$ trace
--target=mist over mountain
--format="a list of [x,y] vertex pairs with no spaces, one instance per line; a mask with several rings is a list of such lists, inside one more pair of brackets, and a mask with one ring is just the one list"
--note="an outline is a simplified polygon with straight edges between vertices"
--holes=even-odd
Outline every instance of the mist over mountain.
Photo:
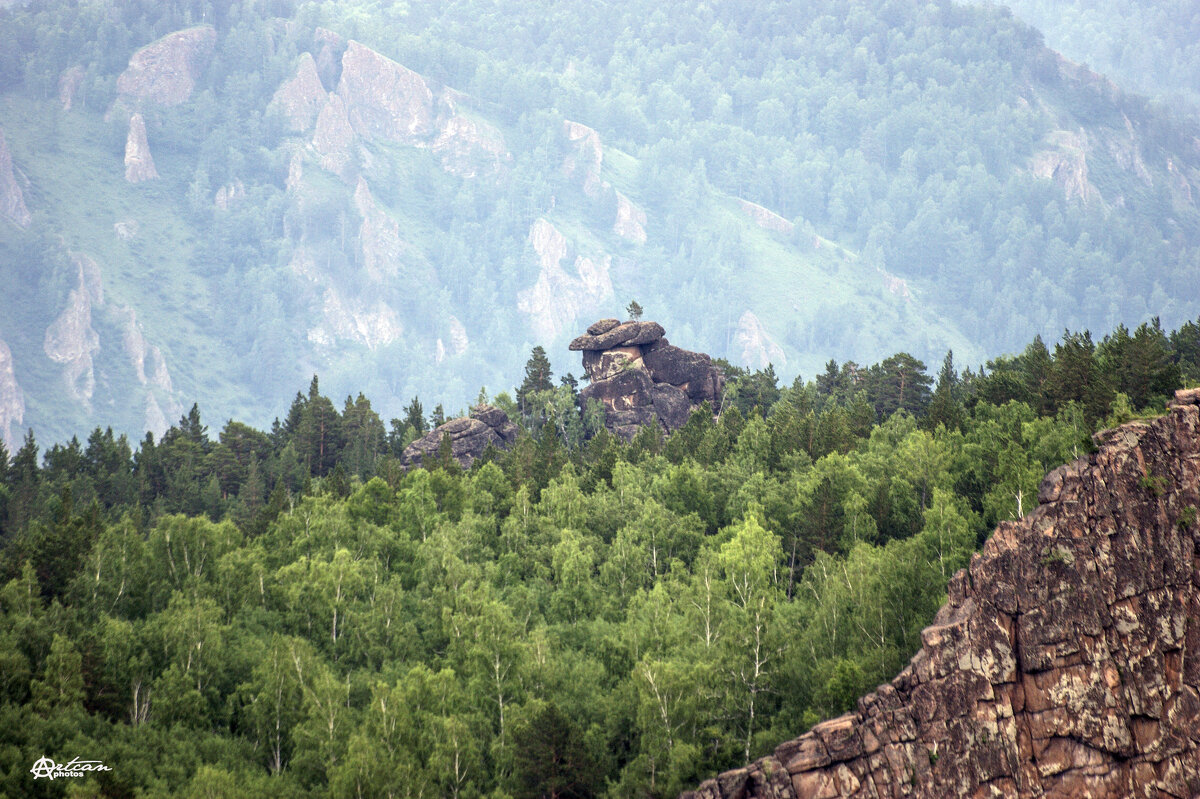
[[334,397],[364,391],[386,419],[414,397],[460,409],[480,393],[511,388],[532,345],[543,345],[561,372],[569,369],[565,345],[583,324],[637,299],[689,346],[755,369],[770,363],[785,377],[815,374],[829,357],[869,364],[901,349],[933,364],[950,348],[964,364],[1018,349],[1034,334],[1057,340],[1064,328],[1106,331],[1159,316],[1168,328],[1200,315],[1195,279],[1200,232],[1198,131],[1043,46],[1041,35],[1001,8],[892,2],[805,4],[580,3],[420,4],[385,9],[359,4],[38,4],[0,11],[0,210],[1,342],[0,433],[13,445],[27,426],[51,441],[101,425],[160,433],[196,400],[208,416],[268,424],[316,372]]

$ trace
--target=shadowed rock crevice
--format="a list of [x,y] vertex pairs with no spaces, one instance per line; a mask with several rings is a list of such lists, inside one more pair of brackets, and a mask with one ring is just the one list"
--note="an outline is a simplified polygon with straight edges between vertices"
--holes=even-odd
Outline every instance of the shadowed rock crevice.
[[682,427],[694,409],[707,400],[713,408],[718,408],[723,386],[723,375],[707,355],[688,351],[669,344],[659,323],[647,321],[631,321],[622,323],[615,319],[603,319],[589,326],[586,334],[571,341],[570,350],[583,352],[583,365],[590,384],[580,393],[583,400],[595,399],[601,402],[605,410],[605,425],[610,432],[628,441],[643,427],[656,421],[667,433]]
[[829,799],[836,797],[1188,797],[1200,795],[1200,465],[1200,388],[1178,392],[1166,415],[1151,422],[1137,421],[1097,434],[1098,452],[1048,473],[1039,490],[1039,507],[1022,521],[1001,523],[968,567],[951,577],[947,602],[922,635],[922,648],[896,678],[859,700],[856,711],[822,723],[754,763],[705,781],[686,799]]

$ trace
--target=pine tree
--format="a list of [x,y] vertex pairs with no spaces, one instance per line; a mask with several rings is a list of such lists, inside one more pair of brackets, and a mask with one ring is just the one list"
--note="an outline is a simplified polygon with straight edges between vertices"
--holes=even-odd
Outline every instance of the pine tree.
[[643,308],[635,300],[631,300],[626,309],[629,319],[635,321],[641,319],[643,312]]
[[531,355],[525,366],[525,377],[517,393],[518,407],[522,413],[528,415],[531,411],[531,400],[535,393],[549,390],[553,388],[551,367],[544,348],[539,345],[533,348]]

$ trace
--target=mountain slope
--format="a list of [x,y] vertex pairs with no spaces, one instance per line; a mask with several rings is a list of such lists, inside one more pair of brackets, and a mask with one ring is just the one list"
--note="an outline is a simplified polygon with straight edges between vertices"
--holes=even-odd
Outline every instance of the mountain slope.
[[[847,3],[838,17],[783,3],[748,14],[739,8],[631,3],[597,34],[588,4],[457,6],[369,12],[356,5],[299,8],[293,21],[200,5],[153,9],[8,10],[1,33],[12,46],[0,68],[14,180],[32,217],[0,223],[0,278],[22,288],[6,297],[0,328],[24,405],[1,408],[10,446],[25,426],[57,439],[99,424],[156,431],[196,399],[208,415],[266,424],[315,371],[334,394],[364,390],[388,418],[413,396],[462,407],[484,386],[503,390],[535,343],[554,351],[587,319],[617,313],[634,297],[692,346],[741,363],[813,375],[830,354],[864,363],[903,348],[930,362],[952,348],[962,362],[977,363],[1040,332],[1056,339],[1064,326],[1108,328],[1160,313],[1169,326],[1200,313],[1193,277],[1200,227],[1193,191],[1200,157],[1193,139],[1111,85],[1044,50],[1034,33],[1000,12],[941,5],[912,11],[887,3]],[[94,261],[106,297],[82,310],[78,257]],[[69,342],[47,349],[47,333],[69,310]],[[665,27],[668,10],[690,23]]]

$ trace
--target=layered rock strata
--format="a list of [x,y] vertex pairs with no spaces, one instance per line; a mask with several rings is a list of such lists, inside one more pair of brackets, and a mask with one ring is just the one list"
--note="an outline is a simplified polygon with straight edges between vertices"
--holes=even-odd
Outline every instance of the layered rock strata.
[[489,443],[499,449],[508,449],[517,440],[518,428],[509,419],[503,410],[491,405],[481,405],[471,409],[469,416],[451,420],[437,427],[423,437],[411,443],[402,453],[401,462],[405,469],[418,467],[436,458],[443,438],[449,436],[452,455],[464,469],[469,468],[482,455]]
[[1200,388],[1178,392],[1166,415],[1152,422],[1136,421],[1097,435],[1098,452],[1049,473],[1040,487],[1038,509],[1020,521],[1002,523],[967,568],[950,579],[948,602],[922,635],[923,647],[896,679],[859,700],[856,711],[821,724],[753,764],[723,774],[682,795],[690,799],[874,797],[1192,797],[1200,795],[1200,439]]
[[591,325],[585,334],[574,339],[568,347],[573,351],[582,351],[584,368],[590,383],[581,393],[582,399],[597,399],[604,405],[606,426],[613,434],[630,441],[639,429],[656,421],[668,432],[683,427],[693,410],[706,400],[714,407],[718,406],[723,386],[723,375],[707,355],[684,350],[668,343],[662,326],[655,322],[631,321],[622,323],[615,319],[603,319]]

